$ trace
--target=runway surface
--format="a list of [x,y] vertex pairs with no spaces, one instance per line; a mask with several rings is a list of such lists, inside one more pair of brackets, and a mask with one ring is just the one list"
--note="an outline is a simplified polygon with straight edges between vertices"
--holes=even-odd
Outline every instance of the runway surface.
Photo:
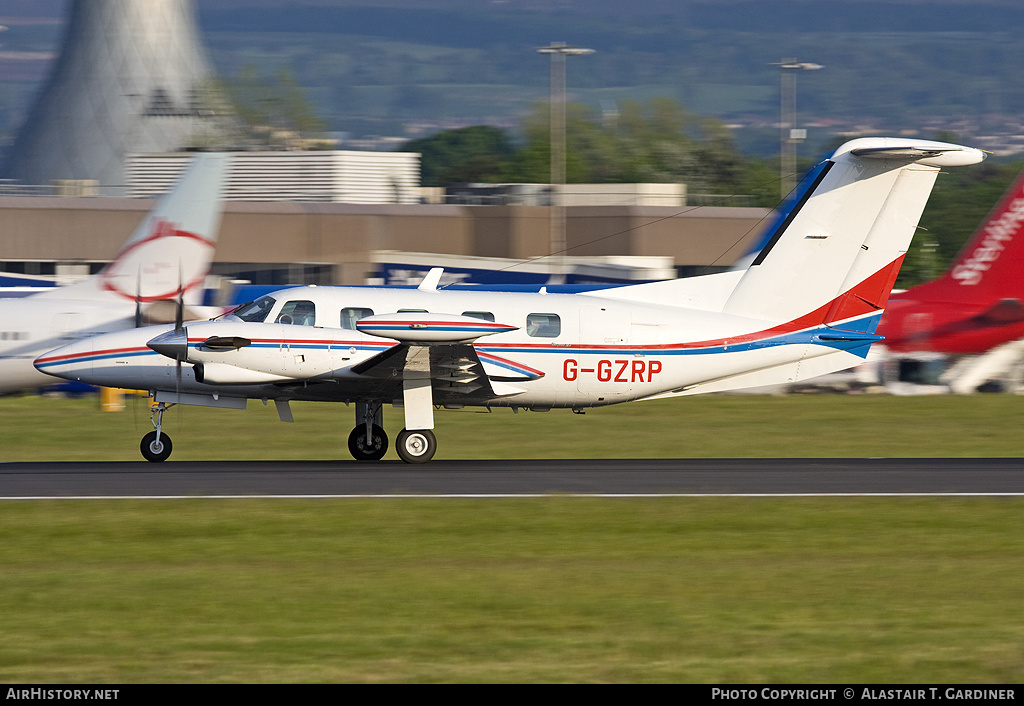
[[485,496],[564,494],[620,495],[760,495],[897,494],[1024,495],[1024,459],[650,459],[632,460],[435,461],[415,467],[397,461],[368,464],[349,462],[242,462],[0,463],[0,498],[128,497],[424,495]]

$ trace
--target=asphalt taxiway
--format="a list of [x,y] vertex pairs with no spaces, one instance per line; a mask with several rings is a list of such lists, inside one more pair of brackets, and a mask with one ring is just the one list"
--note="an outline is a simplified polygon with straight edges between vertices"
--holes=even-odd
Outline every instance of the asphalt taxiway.
[[184,462],[0,463],[0,498],[280,496],[524,496],[549,494],[624,495],[1024,495],[1024,459],[711,459],[438,461],[414,467],[394,460],[375,463],[276,461]]

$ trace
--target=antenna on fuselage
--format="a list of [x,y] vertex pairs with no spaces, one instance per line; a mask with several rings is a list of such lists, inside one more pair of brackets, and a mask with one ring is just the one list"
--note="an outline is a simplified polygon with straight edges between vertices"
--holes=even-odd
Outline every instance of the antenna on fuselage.
[[436,291],[442,275],[443,273],[443,268],[439,267],[434,267],[429,270],[417,288],[420,291]]

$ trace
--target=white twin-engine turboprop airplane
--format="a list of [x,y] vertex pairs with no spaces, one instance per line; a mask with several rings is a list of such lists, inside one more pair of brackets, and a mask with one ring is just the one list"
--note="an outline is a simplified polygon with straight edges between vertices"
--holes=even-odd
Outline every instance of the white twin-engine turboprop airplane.
[[556,407],[573,409],[795,381],[853,366],[864,360],[899,269],[940,167],[979,163],[985,156],[976,149],[928,141],[875,138],[850,141],[811,171],[762,250],[745,269],[701,277],[584,291],[552,286],[530,293],[437,288],[441,269],[432,269],[418,288],[306,287],[282,290],[243,306],[224,318],[178,327],[151,327],[98,336],[51,351],[35,361],[38,369],[64,378],[102,385],[153,390],[155,430],[142,439],[142,455],[155,462],[169,457],[171,441],[162,431],[162,411],[175,403],[243,408],[248,398],[274,400],[282,420],[291,422],[290,399],[355,402],[356,420],[348,445],[356,460],[379,460],[389,444],[382,428],[382,406],[387,403],[403,407],[406,428],[397,436],[397,453],[407,462],[427,462],[437,449],[432,431],[435,406],[460,407],[467,405],[545,410]]
[[167,302],[182,298],[190,307],[201,302],[201,290],[214,253],[221,215],[222,191],[229,158],[223,154],[199,154],[173,190],[167,193],[136,229],[110,264],[98,273],[72,285],[54,288],[23,298],[0,299],[0,393],[52,384],[54,380],[33,367],[34,360],[45,352],[73,340],[139,325],[145,320],[174,321],[175,308]]

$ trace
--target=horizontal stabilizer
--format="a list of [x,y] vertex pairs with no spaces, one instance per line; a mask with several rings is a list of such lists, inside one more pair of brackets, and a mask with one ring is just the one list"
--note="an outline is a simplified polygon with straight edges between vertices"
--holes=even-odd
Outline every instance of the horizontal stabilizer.
[[956,166],[966,166],[981,161],[978,157],[978,150],[957,145],[950,145],[940,146],[936,143],[928,144],[902,144],[896,143],[891,145],[858,148],[850,150],[851,154],[860,157],[875,159],[899,159],[937,167]]

